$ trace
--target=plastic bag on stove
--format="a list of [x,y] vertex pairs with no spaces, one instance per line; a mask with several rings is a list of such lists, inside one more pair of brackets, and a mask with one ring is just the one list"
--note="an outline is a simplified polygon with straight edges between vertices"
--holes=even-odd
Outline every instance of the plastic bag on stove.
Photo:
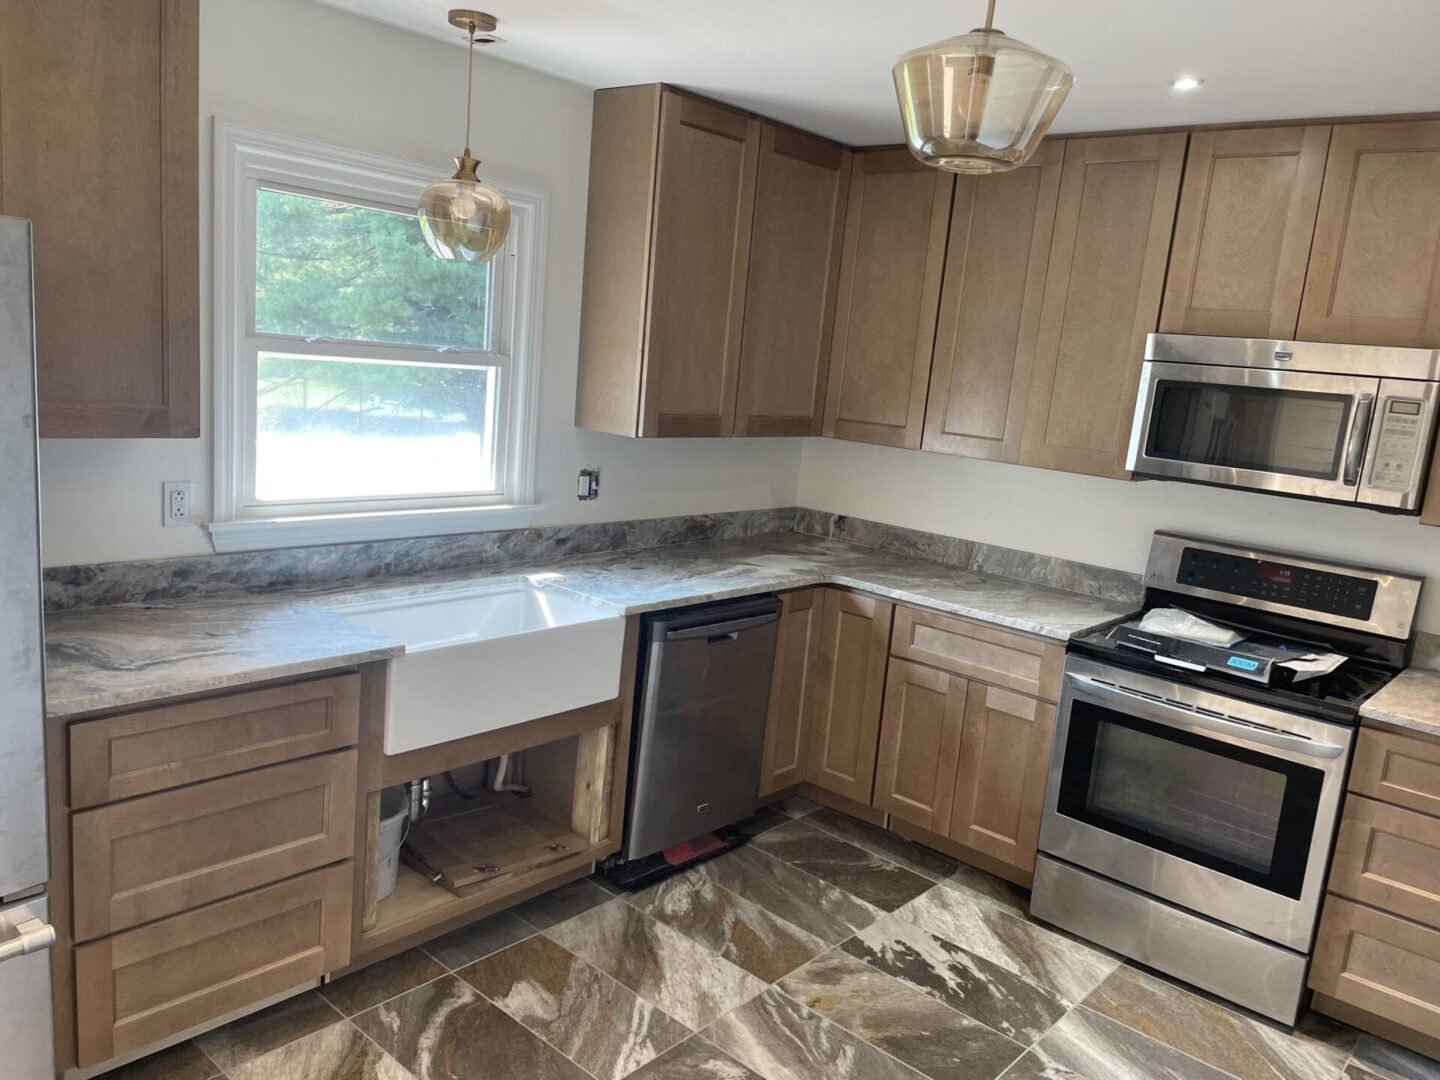
[[1224,648],[1228,648],[1245,639],[1247,635],[1230,627],[1210,622],[1182,609],[1170,607],[1152,609],[1145,614],[1137,626],[1143,631]]

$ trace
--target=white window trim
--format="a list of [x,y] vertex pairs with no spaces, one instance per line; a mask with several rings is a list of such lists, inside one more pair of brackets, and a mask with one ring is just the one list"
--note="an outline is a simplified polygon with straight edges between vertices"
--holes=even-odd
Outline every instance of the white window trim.
[[[252,407],[248,296],[240,261],[253,251],[253,190],[257,183],[382,206],[411,206],[422,187],[439,176],[438,168],[347,149],[311,139],[257,130],[217,120],[215,128],[214,199],[213,461],[213,519],[207,526],[217,552],[447,534],[511,527],[527,523],[534,512],[542,287],[547,234],[547,201],[545,192],[486,176],[511,201],[512,223],[505,249],[492,265],[501,272],[492,274],[493,349],[509,357],[504,376],[510,380],[508,408],[499,437],[506,455],[502,496],[406,500],[404,505],[357,504],[352,510],[313,506],[283,508],[246,505],[247,424],[244,411]],[[417,359],[445,361],[446,351],[397,345],[390,351],[417,354]],[[335,352],[363,356],[368,348],[344,345]]]

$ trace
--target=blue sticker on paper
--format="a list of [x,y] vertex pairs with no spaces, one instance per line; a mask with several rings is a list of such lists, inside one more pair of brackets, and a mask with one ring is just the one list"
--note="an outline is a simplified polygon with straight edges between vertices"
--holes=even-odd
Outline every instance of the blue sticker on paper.
[[1259,661],[1238,656],[1230,656],[1226,662],[1228,666],[1252,672],[1258,669],[1260,665]]

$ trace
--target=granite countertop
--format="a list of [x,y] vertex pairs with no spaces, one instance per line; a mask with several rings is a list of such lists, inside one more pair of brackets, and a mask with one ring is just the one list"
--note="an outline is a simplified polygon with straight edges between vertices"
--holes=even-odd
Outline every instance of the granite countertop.
[[1360,710],[1361,720],[1370,719],[1409,729],[1440,738],[1440,672],[1411,668],[1398,676],[1363,704]]
[[528,566],[514,563],[262,593],[188,598],[161,603],[116,605],[53,613],[46,617],[47,709],[51,716],[70,716],[392,657],[403,653],[403,647],[336,614],[349,603],[504,581],[530,581],[623,614],[820,584],[840,585],[1062,641],[1130,613],[1129,605],[812,536],[786,533],[571,558]]

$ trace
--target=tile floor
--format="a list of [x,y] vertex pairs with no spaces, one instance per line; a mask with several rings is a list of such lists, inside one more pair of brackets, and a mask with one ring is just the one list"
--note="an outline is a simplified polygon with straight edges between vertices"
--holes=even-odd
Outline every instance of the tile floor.
[[1230,1009],[1029,920],[1024,891],[883,831],[793,799],[750,820],[751,844],[637,894],[618,896],[594,880],[581,881],[110,1074],[111,1080],[677,1080],[1417,1080],[1440,1080],[1440,1064],[1310,1013],[1293,1034]]

